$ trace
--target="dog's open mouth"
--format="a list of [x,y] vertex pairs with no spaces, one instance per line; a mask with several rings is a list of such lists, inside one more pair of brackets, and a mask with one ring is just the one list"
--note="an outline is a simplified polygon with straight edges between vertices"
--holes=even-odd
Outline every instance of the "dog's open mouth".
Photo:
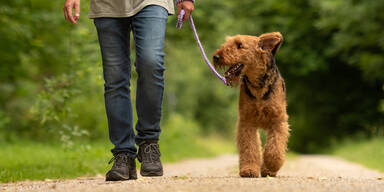
[[239,76],[241,73],[242,68],[243,70],[244,65],[242,64],[238,64],[231,66],[224,74],[225,78],[228,79],[229,79],[235,76]]

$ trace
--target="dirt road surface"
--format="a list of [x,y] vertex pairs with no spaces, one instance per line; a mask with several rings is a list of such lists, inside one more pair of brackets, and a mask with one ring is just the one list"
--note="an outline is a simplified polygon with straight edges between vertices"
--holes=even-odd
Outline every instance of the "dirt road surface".
[[165,164],[165,173],[164,177],[150,178],[139,177],[136,181],[110,182],[105,182],[102,175],[91,178],[82,178],[67,180],[27,181],[4,184],[0,185],[0,192],[11,191],[67,191],[74,192],[78,191],[95,192],[115,192],[119,191],[134,192],[158,191],[165,192],[186,192],[190,191],[207,192],[230,192],[245,191],[268,192],[367,192],[384,192],[384,174],[334,157],[314,155],[300,156],[288,160],[276,178],[239,178],[237,168],[237,156],[233,155],[225,155],[215,158],[190,160],[172,164]]

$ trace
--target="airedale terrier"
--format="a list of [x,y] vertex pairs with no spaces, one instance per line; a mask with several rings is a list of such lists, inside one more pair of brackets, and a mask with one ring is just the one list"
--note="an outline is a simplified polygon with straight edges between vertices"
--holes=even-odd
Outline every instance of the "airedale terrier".
[[[241,177],[259,177],[261,172],[261,177],[271,176],[275,176],[285,161],[285,156],[289,134],[288,116],[286,112],[286,90],[284,81],[275,62],[275,55],[282,44],[283,38],[280,32],[262,34],[260,37],[254,36],[238,35],[231,37],[227,37],[226,42],[214,54],[213,59],[215,67],[220,68],[229,68],[224,74],[227,81],[233,86],[240,84],[240,92],[238,117],[237,126],[237,143],[239,154],[239,168]],[[260,128],[265,130],[267,134],[267,139],[262,155],[262,149],[259,132]]]

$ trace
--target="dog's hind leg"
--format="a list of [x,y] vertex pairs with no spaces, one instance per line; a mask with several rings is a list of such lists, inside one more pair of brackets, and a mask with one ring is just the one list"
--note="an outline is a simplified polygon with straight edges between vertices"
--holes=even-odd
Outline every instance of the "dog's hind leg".
[[239,154],[239,165],[240,173],[239,173],[241,177],[259,177],[260,173],[260,169],[262,162],[262,154],[261,143],[259,133],[257,128],[253,126],[248,123],[243,123],[245,122],[238,121],[237,128],[237,142]]
[[264,155],[263,153],[264,160],[261,172],[262,177],[271,176],[276,176],[276,175],[278,171],[282,166],[285,160],[285,155],[287,147],[287,143],[289,135],[289,126],[287,122],[281,122],[276,125],[276,124],[272,126],[267,129],[267,140],[264,149]]

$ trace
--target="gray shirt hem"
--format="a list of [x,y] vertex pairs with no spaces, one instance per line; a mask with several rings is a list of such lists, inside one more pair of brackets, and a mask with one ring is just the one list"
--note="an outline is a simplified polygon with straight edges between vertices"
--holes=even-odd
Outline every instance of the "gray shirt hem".
[[107,13],[109,12],[92,13],[90,12],[88,17],[91,19],[103,17],[129,17],[133,16],[143,9],[145,7],[149,5],[158,5],[163,7],[167,10],[169,15],[173,15],[175,13],[173,7],[170,8],[168,4],[159,2],[150,2],[146,3],[143,3],[139,6],[132,10],[132,11],[124,13]]

